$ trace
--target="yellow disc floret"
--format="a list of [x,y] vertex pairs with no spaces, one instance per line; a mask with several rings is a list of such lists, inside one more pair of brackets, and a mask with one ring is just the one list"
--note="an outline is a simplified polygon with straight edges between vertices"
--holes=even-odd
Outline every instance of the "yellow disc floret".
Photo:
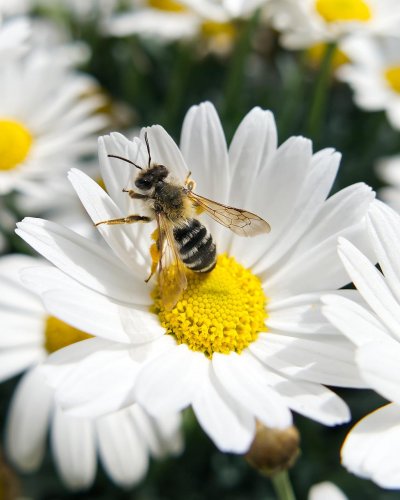
[[52,353],[62,348],[72,344],[92,337],[92,336],[73,327],[54,317],[51,316],[47,318],[45,328],[45,348],[48,353]]
[[183,5],[178,2],[174,0],[148,0],[148,5],[153,8],[155,9],[167,11],[172,12],[182,12],[186,11],[186,9]]
[[32,136],[22,123],[12,120],[4,120],[0,120],[0,170],[10,170],[16,167],[26,159],[32,144]]
[[390,86],[395,92],[400,93],[400,66],[394,66],[387,68],[385,72],[385,77]]
[[216,266],[212,272],[203,274],[187,271],[187,277],[188,285],[175,307],[170,310],[164,309],[160,297],[160,291],[158,286],[153,293],[154,300],[153,312],[157,313],[163,326],[169,334],[174,336],[179,344],[186,343],[191,350],[202,352],[211,358],[214,352],[228,354],[233,351],[239,353],[257,338],[258,333],[266,330],[265,322],[266,316],[266,298],[261,286],[260,280],[250,271],[241,266],[234,258],[226,255],[219,255]]
[[315,7],[320,16],[324,18],[328,22],[336,22],[353,21],[364,22],[369,21],[372,17],[372,13],[369,4],[363,0],[316,0]]

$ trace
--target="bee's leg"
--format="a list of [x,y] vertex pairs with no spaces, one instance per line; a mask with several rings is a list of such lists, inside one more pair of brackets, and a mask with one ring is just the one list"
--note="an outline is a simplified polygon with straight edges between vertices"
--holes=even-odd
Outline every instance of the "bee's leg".
[[150,196],[139,193],[138,193],[133,190],[129,189],[124,189],[121,191],[128,193],[131,198],[134,199],[148,200],[150,198],[148,197]]
[[125,224],[129,224],[137,222],[141,222],[146,223],[151,221],[152,219],[150,217],[138,215],[129,215],[129,216],[122,218],[112,219],[98,222],[93,225],[96,227],[102,224],[110,225]]
[[189,191],[191,191],[195,189],[196,184],[194,180],[190,179],[191,173],[191,171],[189,171],[186,177],[184,184]]

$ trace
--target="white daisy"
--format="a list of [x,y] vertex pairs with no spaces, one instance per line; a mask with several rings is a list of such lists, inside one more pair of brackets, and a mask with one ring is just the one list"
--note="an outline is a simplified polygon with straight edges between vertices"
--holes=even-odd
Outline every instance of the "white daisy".
[[[99,337],[65,349],[52,356],[46,369],[62,406],[74,415],[96,415],[123,407],[137,399],[155,416],[191,406],[202,427],[221,450],[241,453],[247,450],[254,436],[256,418],[268,427],[285,428],[292,423],[291,409],[327,425],[343,423],[349,419],[349,411],[343,400],[322,384],[355,387],[364,386],[354,365],[352,344],[329,325],[320,312],[319,298],[322,293],[342,287],[349,280],[336,254],[336,238],[343,234],[363,247],[365,213],[374,195],[364,183],[351,186],[327,199],[339,165],[340,155],[328,148],[313,155],[311,140],[294,136],[278,148],[275,124],[272,113],[255,108],[243,119],[228,151],[220,121],[213,105],[206,103],[190,109],[184,121],[180,150],[161,126],[147,128],[153,161],[167,165],[181,184],[190,170],[197,183],[196,192],[221,202],[251,210],[269,221],[272,227],[271,234],[249,239],[237,236],[212,220],[205,220],[217,245],[218,261],[216,268],[203,279],[196,273],[188,276],[189,285],[172,311],[165,310],[158,299],[151,296],[155,280],[145,283],[150,267],[149,247],[154,224],[98,226],[109,247],[109,251],[53,223],[37,219],[26,219],[19,224],[18,234],[59,268],[25,276],[42,294],[47,308],[54,316]],[[136,176],[136,168],[107,154],[118,155],[145,166],[148,160],[142,136],[131,141],[116,133],[100,139],[100,158],[102,173],[109,195],[78,170],[71,171],[70,180],[94,222],[143,213],[143,204],[122,192]],[[338,291],[345,296],[352,291]]]
[[191,8],[205,18],[212,19],[218,22],[226,22],[233,19],[247,17],[253,14],[256,10],[269,2],[269,0],[190,0],[179,0],[184,4]]
[[109,19],[104,20],[104,31],[109,34],[116,36],[124,36],[135,34],[155,38],[163,39],[171,41],[195,36],[198,32],[200,27],[201,21],[198,15],[188,9],[178,0],[143,0],[133,2],[129,11],[116,14]]
[[139,405],[134,405],[120,411],[95,420],[71,417],[63,412],[55,403],[53,390],[47,384],[37,367],[50,353],[70,343],[90,337],[53,317],[49,317],[38,298],[21,285],[18,274],[22,268],[43,265],[37,258],[20,255],[13,255],[0,258],[0,319],[2,326],[0,345],[0,380],[3,381],[23,371],[28,370],[19,383],[11,403],[6,431],[6,445],[8,456],[14,464],[24,472],[31,472],[40,466],[46,447],[46,437],[50,430],[52,449],[56,464],[61,477],[70,489],[89,488],[96,474],[96,460],[97,450],[104,468],[114,482],[123,487],[131,487],[146,475],[150,455],[160,457],[168,453],[177,453],[183,448],[179,429],[180,423],[177,415],[158,420],[149,417]]
[[385,110],[389,121],[394,128],[400,129],[400,37],[352,37],[341,44],[341,49],[350,59],[351,63],[338,69],[337,76],[350,85],[354,92],[355,103],[361,108],[370,111]]
[[26,14],[30,11],[32,4],[32,0],[0,0],[0,15],[8,16],[12,16],[17,15]]
[[400,18],[400,3],[396,0],[273,0],[268,7],[268,12],[275,27],[282,32],[281,41],[285,47],[292,49],[309,47],[318,42],[328,42],[337,41],[345,35],[359,33],[392,34],[397,35]]
[[58,58],[59,52],[55,50],[33,50],[24,57],[11,60],[0,67],[0,194],[6,194],[13,190],[27,192],[41,189],[46,197],[46,179],[53,177],[63,177],[68,169],[72,166],[81,164],[82,155],[92,154],[95,150],[95,134],[106,125],[105,117],[95,112],[103,101],[101,97],[95,94],[96,82],[89,76],[75,72],[63,57]]
[[400,213],[400,155],[395,155],[395,156],[383,158],[378,161],[376,165],[376,171],[378,175],[387,185],[379,190],[379,198],[381,199],[398,212]]
[[359,476],[371,479],[379,485],[386,488],[400,488],[400,459],[398,453],[400,442],[400,380],[399,376],[400,350],[399,338],[400,326],[400,272],[399,263],[400,241],[400,216],[381,202],[376,201],[371,207],[368,218],[368,233],[383,274],[374,266],[375,258],[371,261],[355,246],[345,239],[340,240],[339,253],[345,268],[365,301],[362,305],[342,297],[326,296],[323,300],[326,304],[324,312],[331,322],[357,346],[356,361],[362,375],[368,385],[393,403],[379,409],[364,418],[350,432],[342,448],[342,461],[346,468]]

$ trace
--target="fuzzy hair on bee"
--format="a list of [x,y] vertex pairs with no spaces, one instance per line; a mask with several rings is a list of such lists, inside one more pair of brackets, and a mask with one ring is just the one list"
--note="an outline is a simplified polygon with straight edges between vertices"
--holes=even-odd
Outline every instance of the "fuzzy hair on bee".
[[216,246],[209,231],[198,219],[198,215],[204,212],[218,222],[241,236],[252,236],[270,231],[270,225],[264,220],[251,212],[221,204],[198,195],[193,192],[195,184],[188,174],[183,185],[173,180],[170,170],[164,165],[152,162],[149,140],[146,132],[144,137],[148,155],[148,167],[142,167],[127,158],[110,154],[109,156],[129,163],[140,170],[134,182],[137,191],[133,189],[122,189],[133,199],[141,200],[148,208],[151,216],[134,215],[97,222],[95,226],[104,224],[109,225],[128,224],[138,222],[146,223],[156,220],[157,226],[155,246],[151,251],[152,263],[150,275],[146,282],[158,271],[162,302],[167,309],[173,308],[187,285],[186,270],[201,273],[210,273],[216,265]]

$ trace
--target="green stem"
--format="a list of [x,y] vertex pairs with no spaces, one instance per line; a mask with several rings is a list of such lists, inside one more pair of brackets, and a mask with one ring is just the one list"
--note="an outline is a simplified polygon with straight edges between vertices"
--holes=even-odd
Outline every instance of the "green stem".
[[250,50],[252,35],[257,25],[259,17],[259,11],[256,11],[252,17],[245,24],[237,40],[226,80],[224,94],[225,98],[224,100],[223,115],[225,119],[232,115],[232,109],[240,113],[238,103],[240,99],[245,73],[245,65],[247,60],[247,56]]
[[287,470],[285,470],[272,476],[271,480],[277,496],[279,500],[296,500],[295,497]]
[[335,43],[327,44],[321,65],[314,89],[313,98],[309,115],[308,126],[308,134],[313,140],[318,141],[321,129],[322,122],[326,109],[328,88],[331,76],[332,61],[337,47]]

